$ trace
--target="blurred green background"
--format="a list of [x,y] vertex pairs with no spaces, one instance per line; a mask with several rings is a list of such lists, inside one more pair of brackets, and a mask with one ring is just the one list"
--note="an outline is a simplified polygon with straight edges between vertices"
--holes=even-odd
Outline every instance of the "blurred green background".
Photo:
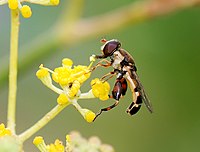
[[[79,130],[83,136],[88,137],[95,135],[99,136],[102,142],[110,144],[114,147],[117,152],[132,151],[146,152],[147,151],[164,152],[175,151],[177,152],[200,151],[200,109],[200,79],[200,10],[199,6],[175,12],[134,25],[130,25],[114,32],[94,37],[70,46],[59,48],[53,56],[48,57],[48,53],[41,61],[33,63],[29,68],[30,70],[24,75],[19,74],[17,101],[17,133],[20,133],[32,125],[52,108],[56,105],[56,101],[57,95],[46,87],[36,78],[35,73],[41,63],[51,68],[55,68],[61,64],[61,60],[65,57],[73,59],[75,65],[82,64],[88,65],[90,55],[99,53],[101,44],[99,40],[104,37],[108,39],[116,38],[120,40],[124,49],[128,50],[135,60],[140,78],[153,105],[154,113],[150,114],[145,106],[142,107],[138,114],[132,117],[125,113],[126,109],[132,101],[130,89],[127,94],[120,102],[119,106],[109,112],[103,114],[95,122],[90,124],[86,122],[73,106],[70,106],[63,111],[46,126],[35,135],[42,135],[47,143],[53,142],[57,138],[64,140],[66,134],[73,130]],[[31,5],[33,12],[33,16],[29,19],[25,19],[21,18],[20,35],[20,47],[30,42],[43,32],[49,29],[57,20],[63,7],[63,2],[57,7],[46,7],[35,5]],[[10,24],[9,13],[7,6],[0,6],[0,64],[8,65]],[[128,4],[130,0],[117,1],[113,0],[108,1],[104,0],[99,1],[87,0],[84,5],[83,17],[88,17],[97,15]],[[8,85],[0,88],[0,122],[6,123],[7,95]],[[104,102],[97,100],[84,100],[79,102],[81,106],[97,112],[101,108],[111,104],[112,100]],[[32,144],[33,136],[25,144],[24,151],[38,151]],[[93,77],[99,77],[108,71],[100,68],[94,72]],[[87,81],[82,88],[83,93],[89,89],[90,81]],[[112,87],[114,79],[110,81]],[[24,53],[19,50],[21,56]]]

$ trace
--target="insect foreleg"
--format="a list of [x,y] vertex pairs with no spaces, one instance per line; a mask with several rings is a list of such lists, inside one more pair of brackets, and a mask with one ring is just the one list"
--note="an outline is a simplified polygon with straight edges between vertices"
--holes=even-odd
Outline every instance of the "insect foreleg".
[[[111,62],[105,59],[103,59],[97,63],[93,68],[92,66],[92,71],[94,71],[97,67],[101,66],[102,67],[110,67],[112,65]],[[106,63],[103,63],[104,62]]]

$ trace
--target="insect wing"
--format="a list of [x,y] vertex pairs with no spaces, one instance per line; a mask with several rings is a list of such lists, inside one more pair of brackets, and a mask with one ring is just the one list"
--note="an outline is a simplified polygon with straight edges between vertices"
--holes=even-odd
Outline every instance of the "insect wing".
[[137,83],[136,87],[138,84],[138,87],[137,88],[139,93],[140,93],[143,100],[146,106],[151,113],[153,112],[153,110],[152,105],[145,92],[144,88],[141,83],[139,79],[139,77],[135,71],[132,71],[133,76]]

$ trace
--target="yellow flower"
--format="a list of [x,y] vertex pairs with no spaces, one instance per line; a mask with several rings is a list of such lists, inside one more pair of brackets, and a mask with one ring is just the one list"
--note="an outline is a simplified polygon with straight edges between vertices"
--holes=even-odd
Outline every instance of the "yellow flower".
[[48,151],[51,152],[64,152],[64,150],[65,150],[63,145],[61,141],[57,139],[56,139],[54,143],[55,144],[51,144],[47,146]]
[[101,100],[105,100],[109,99],[109,95],[110,87],[109,83],[106,81],[103,82],[97,78],[96,78],[92,80],[91,83],[92,91],[93,95]]
[[40,69],[36,72],[36,76],[40,79],[48,76],[49,74],[48,70],[42,66],[44,65],[42,63],[39,67]]
[[93,122],[93,121],[96,116],[97,115],[93,112],[89,110],[89,112],[88,110],[85,114],[85,120],[90,123]]
[[10,129],[4,127],[6,126],[2,123],[0,125],[0,137],[8,135],[9,136],[11,136],[11,132]]
[[59,0],[50,0],[50,3],[53,5],[58,5],[59,4]]
[[71,69],[70,69],[66,67],[59,67],[55,69],[53,74],[52,75],[53,80],[58,83],[62,86],[64,85],[68,85],[69,83],[70,78],[69,80],[71,73]]
[[32,3],[42,5],[51,5],[55,6],[59,4],[59,0],[2,0],[4,1],[0,1],[0,5],[2,5],[8,3],[8,5],[9,9],[14,10],[18,9],[20,10],[22,15],[24,18],[28,18],[31,17],[32,13],[31,8],[27,5],[22,5],[22,3],[23,1]]
[[64,58],[62,61],[62,65],[65,67],[71,68],[73,64],[73,61],[72,60],[68,58]]
[[79,81],[74,81],[72,84],[72,85],[68,93],[68,95],[71,99],[72,98],[77,94],[80,89],[81,83],[80,85]]
[[90,123],[93,122],[93,121],[96,116],[96,114],[90,110],[88,109],[77,109],[82,115],[86,121]]
[[42,136],[38,136],[34,138],[33,143],[33,144],[38,145],[44,142],[44,140]]
[[[61,140],[56,139],[55,142],[48,145],[44,144],[43,146],[39,147],[37,146],[38,149],[42,152],[65,152],[63,151],[70,152],[79,152],[83,151],[88,152],[90,151],[91,152],[103,151],[108,152],[114,152],[114,150],[112,146],[107,144],[102,143],[100,139],[96,136],[93,136],[88,139],[84,138],[80,133],[76,131],[73,131],[69,133],[71,134],[66,135],[66,145],[64,146]],[[42,137],[38,137],[41,138],[42,138],[42,143],[44,143],[44,141]]]
[[32,14],[31,8],[27,5],[23,5],[21,9],[20,8],[21,13],[24,18],[30,18]]
[[51,88],[52,86],[52,80],[49,73],[49,69],[48,69],[44,67],[43,67],[42,63],[39,67],[40,68],[36,73],[36,77],[37,75],[38,79],[40,79],[45,86],[46,84],[46,86]]
[[47,151],[47,147],[42,136],[38,136],[34,138],[33,143],[40,151]]
[[61,105],[69,103],[69,100],[66,94],[62,93],[62,95],[61,93],[57,99],[57,103],[60,105]]
[[18,0],[8,0],[8,7],[11,9],[17,9],[18,7]]
[[[39,68],[40,68],[36,73],[36,75],[42,82],[44,84],[49,88],[59,94],[58,98],[57,99],[57,103],[60,105],[66,105],[71,104],[75,106],[76,108],[82,115],[87,122],[91,122],[95,119],[95,114],[91,111],[87,109],[82,109],[80,105],[76,101],[81,97],[82,98],[80,89],[82,84],[90,77],[91,73],[90,68],[92,65],[93,61],[91,61],[89,66],[78,65],[73,67],[73,62],[72,60],[68,58],[64,58],[62,61],[62,66],[55,68],[54,71],[50,70],[51,69],[46,68],[41,64]],[[98,97],[102,100],[106,100],[107,96],[108,96],[105,91]],[[60,85],[61,89],[53,85],[52,80],[54,81]],[[95,98],[93,94],[89,90],[88,97],[93,98]],[[106,86],[106,82],[104,85]],[[53,149],[54,145],[52,148]]]
[[66,135],[66,140],[67,142],[71,142],[71,138],[70,135]]
[[55,140],[54,144],[46,145],[43,138],[44,137],[38,136],[34,138],[33,142],[36,147],[41,151],[50,152],[64,152],[64,147],[61,141],[57,139]]

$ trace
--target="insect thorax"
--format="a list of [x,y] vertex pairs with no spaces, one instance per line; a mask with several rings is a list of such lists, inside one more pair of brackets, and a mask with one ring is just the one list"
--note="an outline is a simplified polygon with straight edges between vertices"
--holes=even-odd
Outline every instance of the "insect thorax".
[[111,58],[113,68],[116,69],[121,70],[121,62],[123,61],[124,57],[119,51],[115,51],[117,52],[114,52]]

